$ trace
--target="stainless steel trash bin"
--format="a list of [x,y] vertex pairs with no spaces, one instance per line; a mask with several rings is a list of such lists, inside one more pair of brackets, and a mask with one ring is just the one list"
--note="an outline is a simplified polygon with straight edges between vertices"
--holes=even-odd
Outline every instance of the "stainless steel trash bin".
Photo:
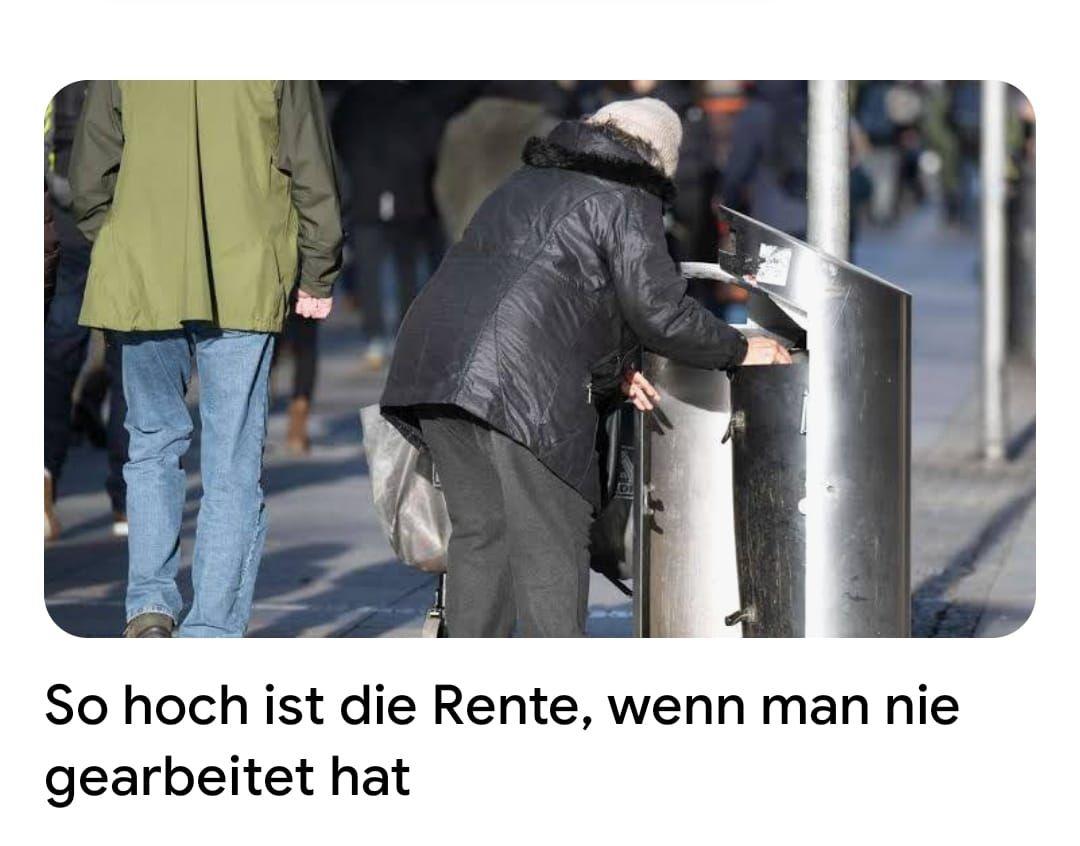
[[740,597],[738,611],[728,616],[728,623],[740,623],[745,636],[798,637],[805,634],[806,484],[806,407],[808,396],[808,363],[806,353],[794,353],[792,365],[751,367],[737,371],[732,378],[733,418],[730,437],[734,512],[733,518]]
[[638,459],[648,475],[646,498],[646,555],[655,564],[635,582],[648,601],[648,624],[643,624],[641,633],[659,637],[682,636],[738,636],[740,631],[725,624],[724,619],[739,602],[739,588],[735,560],[735,541],[729,516],[733,513],[731,448],[723,440],[731,419],[731,395],[728,377],[724,373],[682,366],[659,356],[646,355],[644,371],[663,396],[657,410],[643,418],[649,449],[645,460]]
[[766,332],[800,351],[794,366],[755,368],[728,374],[682,367],[657,356],[646,356],[646,371],[663,396],[659,412],[643,418],[639,427],[635,557],[637,632],[644,636],[720,634],[717,619],[728,618],[727,632],[753,636],[905,636],[909,633],[910,295],[887,282],[752,219],[724,210],[734,234],[734,250],[720,255],[718,263],[684,265],[684,274],[732,281],[750,290],[748,332]]

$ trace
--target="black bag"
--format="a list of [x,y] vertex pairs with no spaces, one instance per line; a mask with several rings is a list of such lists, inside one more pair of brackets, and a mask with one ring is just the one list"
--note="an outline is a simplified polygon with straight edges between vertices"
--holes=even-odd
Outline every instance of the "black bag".
[[601,462],[601,509],[591,528],[591,569],[619,584],[632,578],[631,557],[631,515],[633,503],[634,457],[633,433],[635,409],[630,403],[620,403],[615,409],[607,414],[598,433],[598,446]]

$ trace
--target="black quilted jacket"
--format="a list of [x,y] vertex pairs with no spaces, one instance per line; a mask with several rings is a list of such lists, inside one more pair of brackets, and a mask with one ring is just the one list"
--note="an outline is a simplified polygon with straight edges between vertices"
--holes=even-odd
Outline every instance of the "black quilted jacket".
[[450,404],[462,408],[528,447],[550,469],[595,504],[600,493],[595,444],[599,407],[617,397],[619,380],[641,346],[688,365],[725,370],[739,363],[747,351],[744,337],[686,296],[686,286],[667,250],[662,222],[663,204],[672,196],[672,184],[655,168],[603,130],[580,122],[563,122],[545,139],[532,138],[522,154],[525,164],[484,202],[463,235],[412,305],[402,325],[381,403],[383,412],[413,443],[423,443],[413,411],[418,404]]

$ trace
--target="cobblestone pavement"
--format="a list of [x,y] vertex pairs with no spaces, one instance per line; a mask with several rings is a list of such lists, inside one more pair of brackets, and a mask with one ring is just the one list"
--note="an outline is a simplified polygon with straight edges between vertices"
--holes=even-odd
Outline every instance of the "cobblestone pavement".
[[[855,260],[914,293],[912,575],[915,634],[924,635],[994,635],[1012,630],[1025,619],[1034,595],[1034,375],[1018,368],[1011,374],[1015,459],[1000,468],[988,468],[975,461],[978,293],[975,277],[976,245],[974,235],[943,230],[932,216],[920,213],[891,231],[868,231],[856,251]],[[313,418],[313,453],[296,460],[284,451],[284,402],[292,367],[285,359],[275,375],[277,401],[270,422],[265,484],[271,523],[250,630],[252,636],[417,636],[433,594],[434,580],[395,561],[376,524],[359,436],[358,409],[378,398],[381,376],[362,370],[357,316],[339,309],[322,330],[320,381]],[[59,513],[66,531],[45,552],[45,590],[47,610],[63,629],[82,636],[116,636],[122,628],[126,543],[110,537],[108,503],[103,490],[105,456],[82,445],[73,450],[60,489]],[[630,603],[606,581],[593,576],[588,626],[590,634],[627,636],[631,631]],[[190,561],[199,479],[192,471],[182,544],[186,561]],[[189,571],[184,566],[182,590],[190,598]],[[186,465],[198,468],[197,442]]]

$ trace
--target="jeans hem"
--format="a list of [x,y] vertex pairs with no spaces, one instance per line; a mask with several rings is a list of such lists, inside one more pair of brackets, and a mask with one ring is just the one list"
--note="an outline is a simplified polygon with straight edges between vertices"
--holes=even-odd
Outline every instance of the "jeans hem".
[[143,614],[152,613],[156,613],[168,616],[172,621],[175,626],[177,622],[177,615],[170,609],[162,605],[149,605],[133,613],[127,614],[126,623],[129,623],[137,617]]

